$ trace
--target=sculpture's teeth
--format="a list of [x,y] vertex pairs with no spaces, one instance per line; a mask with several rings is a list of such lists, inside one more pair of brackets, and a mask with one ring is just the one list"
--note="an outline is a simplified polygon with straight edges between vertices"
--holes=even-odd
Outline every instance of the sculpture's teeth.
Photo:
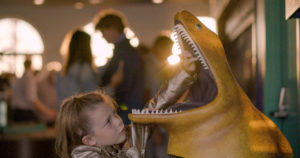
[[153,110],[145,109],[141,110],[137,109],[132,109],[132,114],[151,114],[149,115],[157,114],[172,114],[182,112],[182,110],[178,111],[178,110],[173,111],[173,109],[167,110],[169,109],[163,110],[164,109],[158,110]]
[[[183,47],[179,44],[178,39],[178,38],[182,37],[183,40],[191,47],[193,52],[194,52],[194,54],[198,59],[201,63],[201,64],[203,67],[203,69],[208,69],[207,63],[205,61],[202,55],[201,54],[200,50],[198,49],[196,45],[191,38],[184,28],[181,24],[178,24],[173,27],[173,32],[175,32],[174,36],[175,38],[175,43],[179,45],[179,49],[183,49],[180,47]],[[181,37],[178,37],[179,36]]]

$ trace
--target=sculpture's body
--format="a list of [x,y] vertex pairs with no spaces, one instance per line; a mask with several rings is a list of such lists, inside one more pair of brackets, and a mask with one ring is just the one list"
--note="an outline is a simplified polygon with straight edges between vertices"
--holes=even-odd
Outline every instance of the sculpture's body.
[[[227,61],[222,44],[218,37],[214,33],[209,30],[190,13],[184,11],[177,14],[175,18],[175,27],[182,48],[192,51],[198,56],[200,63],[201,71],[211,77],[213,83],[217,89],[214,97],[203,105],[199,105],[195,108],[198,102],[197,96],[194,95],[190,96],[188,101],[181,105],[176,107],[178,109],[185,106],[189,107],[189,103],[194,104],[193,108],[174,114],[132,114],[128,116],[133,122],[147,124],[153,123],[158,124],[165,128],[169,134],[168,154],[180,157],[191,158],[278,158],[293,157],[291,148],[287,140],[275,124],[261,112],[255,108],[247,96],[237,83],[232,74]],[[199,83],[201,84],[201,77],[199,74]]]

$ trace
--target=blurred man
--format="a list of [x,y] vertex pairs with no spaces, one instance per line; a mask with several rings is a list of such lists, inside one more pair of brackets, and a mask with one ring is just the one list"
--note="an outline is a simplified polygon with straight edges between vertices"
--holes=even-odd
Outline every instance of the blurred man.
[[105,86],[110,83],[110,81],[113,75],[117,70],[120,62],[124,62],[124,68],[123,81],[115,90],[115,98],[120,107],[119,114],[123,120],[125,125],[129,124],[128,114],[131,113],[131,109],[141,109],[143,105],[144,101],[143,96],[144,87],[143,78],[143,67],[142,60],[136,49],[131,46],[129,42],[124,33],[125,24],[124,21],[124,17],[115,13],[107,13],[100,17],[96,25],[96,29],[101,31],[104,37],[108,43],[114,44],[114,48],[113,55],[102,78],[102,86]]
[[43,116],[42,120],[49,121],[54,121],[56,117],[58,111],[50,109],[46,106],[38,99],[37,90],[37,85],[35,76],[33,71],[31,65],[32,64],[30,59],[26,59],[24,62],[24,66],[25,70],[21,78],[15,80],[12,86],[12,101],[13,111],[14,121],[18,122],[29,121],[37,121],[39,120],[38,115],[39,115]]

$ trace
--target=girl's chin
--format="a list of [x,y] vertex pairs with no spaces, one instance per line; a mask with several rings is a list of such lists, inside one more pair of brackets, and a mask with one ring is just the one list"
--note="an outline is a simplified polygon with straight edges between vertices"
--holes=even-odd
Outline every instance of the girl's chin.
[[126,137],[125,133],[122,132],[120,135],[119,139],[119,143],[123,143],[126,139]]

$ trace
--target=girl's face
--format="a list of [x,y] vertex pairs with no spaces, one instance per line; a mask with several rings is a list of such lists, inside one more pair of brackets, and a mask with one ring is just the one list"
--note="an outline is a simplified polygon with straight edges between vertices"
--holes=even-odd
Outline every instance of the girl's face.
[[108,104],[104,103],[100,103],[96,108],[95,110],[90,110],[88,113],[88,117],[90,117],[91,124],[92,126],[92,130],[90,134],[86,136],[84,136],[82,140],[84,144],[89,145],[94,145],[101,146],[117,144],[121,143],[126,140],[125,130],[123,122],[116,112],[114,108]]

